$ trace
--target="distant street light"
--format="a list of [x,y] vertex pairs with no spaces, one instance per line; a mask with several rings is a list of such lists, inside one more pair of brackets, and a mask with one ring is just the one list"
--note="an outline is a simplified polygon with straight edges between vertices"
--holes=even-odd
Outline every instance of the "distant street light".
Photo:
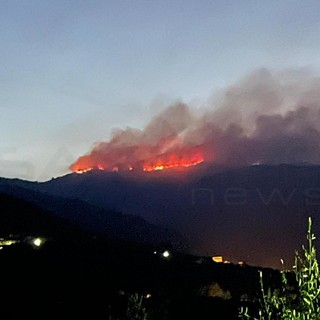
[[169,258],[170,256],[170,252],[166,250],[166,251],[163,252],[162,255],[164,258]]
[[42,238],[38,238],[40,237],[32,239],[31,243],[34,247],[39,248],[44,244],[45,240]]
[[37,238],[33,240],[33,244],[38,247],[41,246],[42,242],[43,241],[39,238]]

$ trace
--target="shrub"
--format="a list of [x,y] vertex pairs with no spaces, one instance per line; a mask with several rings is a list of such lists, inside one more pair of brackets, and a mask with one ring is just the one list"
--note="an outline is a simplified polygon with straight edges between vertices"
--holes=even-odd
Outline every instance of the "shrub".
[[307,237],[308,243],[307,247],[302,246],[302,253],[295,252],[295,262],[293,267],[293,271],[295,276],[295,288],[289,287],[288,282],[289,276],[288,271],[282,270],[281,273],[282,278],[281,288],[272,292],[270,289],[266,289],[263,283],[263,276],[261,271],[260,276],[261,297],[259,300],[259,310],[257,314],[253,315],[251,311],[247,308],[241,307],[239,315],[240,319],[255,320],[320,320],[320,282],[319,267],[316,255],[316,248],[314,244],[315,237],[312,231],[312,221],[309,217],[308,224],[308,228]]
[[127,319],[130,320],[145,320],[149,319],[149,317],[145,307],[144,306],[144,296],[141,294],[136,293],[130,295],[128,300],[127,315]]

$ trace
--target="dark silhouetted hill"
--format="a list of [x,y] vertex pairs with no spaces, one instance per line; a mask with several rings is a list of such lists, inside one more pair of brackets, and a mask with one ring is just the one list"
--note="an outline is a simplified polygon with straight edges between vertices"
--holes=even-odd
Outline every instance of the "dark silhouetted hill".
[[[308,215],[312,215],[316,234],[320,232],[320,166],[300,165],[259,165],[215,172],[209,168],[206,172],[202,169],[200,176],[194,173],[191,179],[170,178],[170,174],[159,172],[150,175],[146,173],[136,177],[129,172],[124,174],[93,171],[83,174],[71,174],[43,183],[34,183],[17,180],[10,180],[11,185],[20,186],[47,195],[80,201],[81,205],[88,204],[114,211],[141,217],[150,223],[172,228],[187,238],[193,253],[204,255],[222,254],[227,259],[233,261],[244,260],[253,265],[280,267],[280,258],[284,259],[290,268],[294,251],[298,249],[304,241]],[[70,211],[70,218],[78,215]],[[92,218],[88,217],[88,225]],[[100,215],[96,211],[93,215]]]
[[[12,233],[16,230],[23,233],[23,227],[26,226],[25,231],[29,231],[31,225],[37,226],[37,229],[40,233],[43,226],[43,232],[50,230],[50,227],[67,231],[69,226],[74,226],[82,230],[90,232],[109,239],[114,239],[144,243],[157,244],[170,242],[174,247],[184,248],[185,244],[180,236],[164,227],[156,226],[144,220],[143,218],[131,215],[125,215],[115,211],[95,206],[80,200],[49,196],[37,191],[28,189],[17,185],[22,181],[14,180],[0,179],[0,193],[2,197],[0,205],[3,209],[2,215],[4,231]],[[9,228],[16,226],[12,232]],[[58,220],[60,227],[56,226]],[[51,220],[56,223],[50,223]]]
[[36,205],[21,199],[15,197],[11,195],[0,194],[0,237],[6,237],[12,235],[33,235],[56,236],[64,236],[69,233],[79,232],[79,230],[65,219],[53,215],[48,212],[41,209]]

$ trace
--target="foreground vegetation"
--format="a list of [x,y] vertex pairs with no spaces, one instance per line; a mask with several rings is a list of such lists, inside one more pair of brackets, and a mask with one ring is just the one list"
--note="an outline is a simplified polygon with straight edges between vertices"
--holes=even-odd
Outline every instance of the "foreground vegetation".
[[307,237],[308,242],[307,247],[302,246],[302,253],[295,252],[295,263],[293,268],[293,272],[295,276],[295,282],[292,283],[289,271],[282,270],[282,284],[280,288],[273,291],[265,286],[263,282],[263,275],[260,271],[260,276],[261,296],[259,300],[259,309],[256,313],[247,307],[242,307],[240,311],[240,316],[242,319],[261,320],[316,320],[320,319],[320,284],[319,265],[317,260],[314,234],[312,232],[312,222],[310,217],[309,219]]

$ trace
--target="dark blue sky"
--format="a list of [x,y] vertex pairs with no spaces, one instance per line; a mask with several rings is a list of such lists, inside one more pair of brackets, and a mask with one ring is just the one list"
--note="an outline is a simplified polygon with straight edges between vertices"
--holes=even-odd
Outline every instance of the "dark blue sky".
[[52,0],[0,0],[0,134],[0,176],[17,176],[34,180],[42,180],[66,173],[68,164],[87,151],[95,141],[108,139],[113,128],[130,126],[141,127],[161,106],[179,99],[195,105],[203,105],[218,90],[232,83],[254,69],[264,67],[273,69],[296,68],[308,68],[318,73],[320,65],[320,18],[320,2],[287,0],[269,1],[218,1],[192,0],[134,1],[116,0],[112,1]]

